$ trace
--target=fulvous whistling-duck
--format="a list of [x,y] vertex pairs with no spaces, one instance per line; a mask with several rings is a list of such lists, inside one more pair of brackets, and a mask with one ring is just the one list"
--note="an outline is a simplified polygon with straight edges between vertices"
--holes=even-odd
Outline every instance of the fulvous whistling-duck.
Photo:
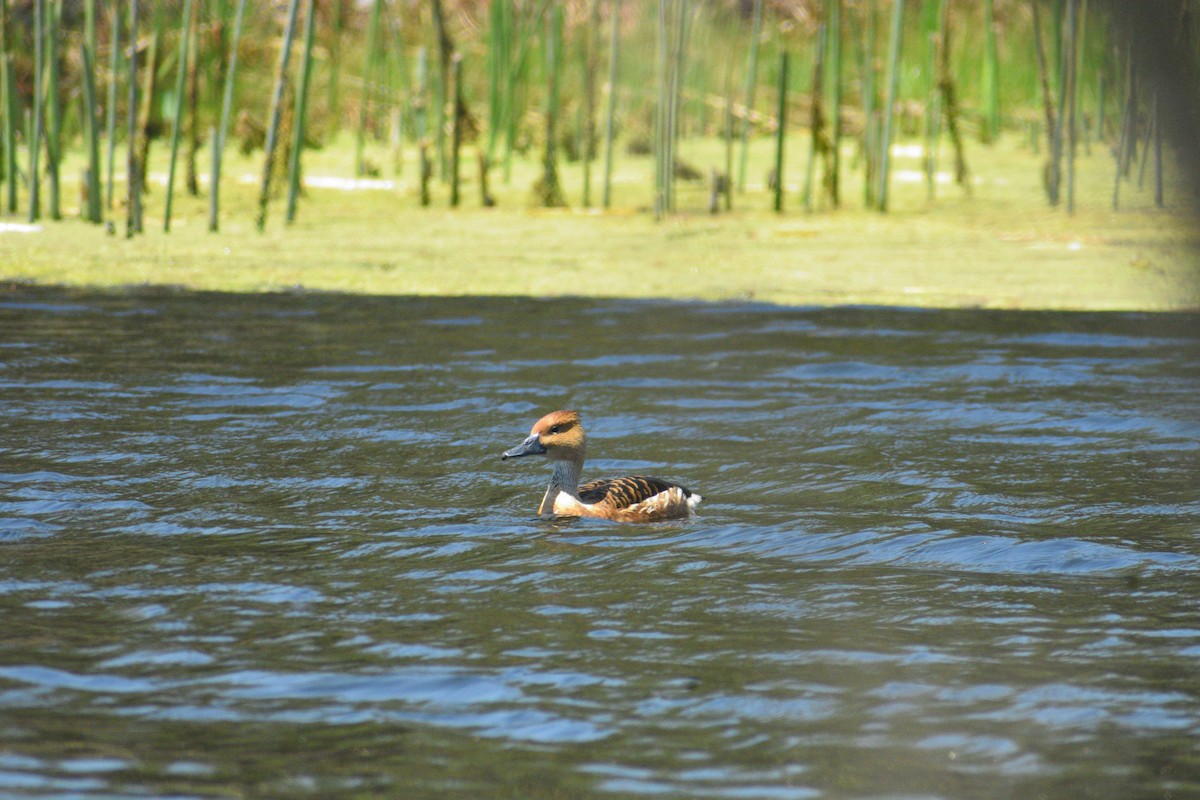
[[683,487],[654,477],[634,476],[596,480],[580,486],[579,481],[585,455],[585,436],[578,412],[562,410],[547,414],[534,425],[528,437],[519,445],[502,453],[502,460],[531,455],[545,455],[553,463],[553,475],[538,510],[539,514],[598,517],[618,521],[641,522],[689,516],[703,498]]

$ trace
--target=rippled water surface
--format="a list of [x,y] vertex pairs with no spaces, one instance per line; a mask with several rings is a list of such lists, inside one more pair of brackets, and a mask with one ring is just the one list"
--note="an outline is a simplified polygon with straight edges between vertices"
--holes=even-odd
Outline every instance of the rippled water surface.
[[[1197,318],[1177,316],[782,309],[762,306],[507,299],[371,299],[327,296],[91,295],[8,287],[0,296],[0,795],[33,797],[585,797],[870,798],[1183,797],[1200,795],[1200,529]],[[590,435],[586,477],[636,472],[677,479],[706,496],[694,520],[640,526],[535,519],[549,468],[538,460],[499,461],[544,411],[580,408]]]

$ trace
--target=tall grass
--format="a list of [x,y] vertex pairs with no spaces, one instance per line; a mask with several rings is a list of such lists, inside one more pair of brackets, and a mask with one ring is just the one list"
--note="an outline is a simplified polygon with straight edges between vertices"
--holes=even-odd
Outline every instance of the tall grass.
[[[965,183],[967,149],[1019,129],[1023,137],[1037,127],[1048,143],[1047,195],[1070,211],[1083,201],[1074,182],[1075,158],[1086,157],[1094,136],[1118,137],[1119,173],[1127,177],[1135,152],[1147,171],[1159,132],[1144,121],[1157,119],[1143,76],[1130,75],[1122,86],[1101,29],[1085,0],[987,0],[979,4],[923,0],[918,14],[903,0],[812,0],[802,8],[759,0],[665,0],[624,4],[617,0],[393,3],[310,0],[293,128],[279,129],[279,76],[268,73],[267,25],[278,25],[278,13],[244,0],[177,0],[149,5],[133,0],[29,0],[13,22],[12,0],[0,0],[0,165],[10,212],[25,179],[32,220],[48,202],[53,217],[61,202],[56,166],[73,146],[84,154],[83,216],[96,222],[113,204],[115,147],[124,126],[128,146],[126,204],[130,231],[139,228],[146,153],[162,129],[171,137],[163,229],[172,226],[180,137],[188,135],[186,162],[191,190],[198,112],[214,127],[209,227],[218,229],[222,159],[240,106],[252,121],[244,147],[266,128],[267,162],[288,160],[289,220],[294,213],[306,130],[327,139],[342,117],[354,150],[354,174],[367,172],[367,136],[383,136],[388,121],[397,176],[403,150],[434,153],[454,201],[459,200],[459,150],[478,138],[480,202],[489,206],[488,172],[502,160],[507,183],[515,155],[545,149],[543,172],[549,199],[563,194],[556,181],[558,156],[583,159],[571,185],[582,185],[581,204],[615,205],[614,166],[621,141],[648,144],[650,184],[628,202],[668,215],[698,196],[676,176],[708,173],[746,191],[747,153],[771,147],[769,132],[797,133],[803,127],[811,144],[803,177],[805,208],[838,208],[850,177],[863,177],[863,204],[887,210],[893,143],[915,131],[924,139],[927,198],[933,203],[939,143],[946,138],[955,145],[956,176]],[[725,137],[725,150],[715,163],[693,165],[698,132]],[[786,51],[792,99],[784,106],[758,97],[757,82],[779,86]],[[362,88],[341,100],[338,86],[341,62],[361,64]],[[422,45],[437,46],[438,67],[407,60]],[[843,165],[842,135],[860,137],[863,145]],[[210,93],[197,111],[197,67],[202,64]],[[102,168],[98,142],[104,134],[109,149],[107,170]],[[593,158],[603,158],[603,192],[600,196]],[[269,107],[269,123],[260,127],[252,109]],[[97,42],[97,24],[110,49],[107,59]],[[122,107],[129,113],[127,126],[116,125]],[[128,80],[128,100],[118,94],[121,80]],[[1177,0],[1192,12],[1200,0]],[[288,150],[289,159],[274,159],[275,149]],[[239,48],[244,23],[248,45]],[[159,36],[165,19],[173,30]],[[952,14],[956,41],[949,43]]]

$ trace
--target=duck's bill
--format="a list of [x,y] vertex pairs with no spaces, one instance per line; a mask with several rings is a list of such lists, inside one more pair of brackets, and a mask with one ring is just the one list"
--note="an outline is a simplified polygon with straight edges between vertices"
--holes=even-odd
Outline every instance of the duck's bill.
[[529,436],[519,445],[506,451],[502,454],[502,460],[525,456],[546,454],[546,450],[540,441],[538,436],[535,434]]

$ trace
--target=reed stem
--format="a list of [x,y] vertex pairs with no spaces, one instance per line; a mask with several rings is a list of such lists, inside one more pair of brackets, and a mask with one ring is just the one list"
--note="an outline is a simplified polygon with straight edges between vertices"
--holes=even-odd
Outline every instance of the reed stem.
[[588,0],[588,12],[585,27],[584,66],[584,116],[582,156],[583,168],[583,189],[582,204],[586,209],[591,206],[592,165],[596,132],[595,98],[596,92],[596,73],[598,69],[597,42],[598,29],[600,24],[598,0]]
[[61,220],[61,178],[60,171],[62,140],[62,113],[59,87],[61,72],[58,44],[62,5],[62,0],[51,0],[46,10],[46,23],[44,28],[47,39],[47,79],[45,87],[48,117],[46,130],[47,172],[49,189],[48,206],[48,215],[51,220]]
[[219,130],[213,148],[214,159],[210,189],[209,232],[219,231],[219,204],[220,184],[223,156],[227,139],[229,122],[232,109],[241,32],[243,23],[246,0],[238,0],[233,31],[230,44],[228,66],[225,77]]
[[107,92],[106,125],[106,169],[105,208],[111,211],[113,205],[116,138],[116,127],[117,105],[120,64],[120,0],[114,0],[110,20],[110,41],[109,82]]
[[904,0],[894,0],[891,36],[889,45],[887,86],[886,97],[883,109],[882,132],[880,137],[878,211],[887,212],[889,197],[890,157],[893,123],[899,84],[899,66],[903,29]]
[[258,201],[258,210],[256,226],[261,233],[265,228],[270,195],[271,180],[274,169],[275,150],[277,146],[287,83],[289,66],[298,12],[299,0],[289,0],[288,13],[282,40],[280,60],[272,100],[270,122],[267,133],[265,147],[263,174]]
[[12,54],[5,53],[0,56],[0,66],[4,95],[3,113],[4,117],[5,166],[6,200],[5,206],[8,213],[16,213],[18,209],[18,165],[16,133],[19,110],[16,92]]
[[164,232],[170,232],[173,203],[173,195],[181,125],[183,118],[185,84],[191,34],[193,0],[184,0],[179,48],[173,112],[169,162],[163,228]]
[[1162,128],[1158,94],[1156,91],[1153,102],[1153,116],[1154,120],[1153,143],[1155,154],[1155,203],[1158,208],[1164,208],[1164,186],[1162,144]]
[[412,104],[413,121],[416,139],[419,145],[427,138],[428,114],[428,50],[424,47],[419,47],[416,54],[416,94]]
[[802,205],[807,212],[812,210],[812,194],[817,161],[821,154],[824,123],[822,95],[823,89],[823,65],[826,42],[828,35],[828,25],[823,21],[818,27],[817,46],[815,51],[810,108],[810,143],[809,156],[805,171],[805,178],[802,193]]
[[7,0],[0,0],[0,178],[7,180],[10,176],[11,163],[10,154],[12,139],[9,134],[12,129],[13,122],[10,112],[9,94],[7,80],[7,67],[4,62],[9,52],[8,39],[9,16]]
[[33,99],[32,134],[29,140],[29,208],[28,219],[30,223],[38,221],[41,215],[40,202],[40,152],[43,124],[43,96],[44,90],[43,63],[43,25],[44,7],[43,0],[34,0],[34,45],[35,53]]
[[100,223],[102,219],[100,183],[99,130],[95,73],[96,69],[96,45],[95,0],[85,0],[85,36],[81,46],[83,102],[83,124],[88,167],[86,171],[87,179],[85,185],[86,198],[85,219],[94,223]]
[[312,56],[315,28],[315,7],[314,0],[307,0],[305,10],[304,49],[302,59],[300,84],[297,92],[293,128],[293,142],[290,154],[288,177],[288,190],[285,217],[286,223],[291,224],[295,219],[301,179],[301,155],[304,145],[306,134],[307,101],[312,71]]
[[653,145],[655,169],[654,196],[654,213],[656,221],[661,219],[666,210],[666,154],[667,102],[666,93],[669,55],[668,8],[669,0],[657,0],[656,88],[657,97],[655,108],[654,141]]
[[451,75],[454,89],[451,146],[451,192],[450,203],[451,207],[457,208],[460,203],[461,151],[463,132],[463,119],[462,58],[461,53],[455,53],[452,58]]
[[1116,157],[1116,172],[1112,200],[1112,207],[1115,212],[1119,208],[1120,182],[1126,172],[1130,138],[1134,115],[1133,68],[1131,51],[1126,53],[1125,76],[1126,92]]
[[875,58],[876,42],[877,0],[870,0],[864,11],[865,19],[863,37],[862,77],[863,141],[863,148],[865,166],[863,188],[864,207],[871,208],[875,206],[875,193],[878,170],[877,129],[876,116],[878,112],[876,104],[877,94]]
[[842,48],[841,43],[843,30],[842,21],[842,0],[827,0],[829,11],[828,29],[829,41],[829,57],[831,69],[830,105],[831,147],[830,161],[831,169],[825,180],[827,191],[833,209],[840,208],[840,172],[841,120]]
[[981,91],[983,111],[983,140],[988,143],[996,141],[1000,128],[998,62],[994,0],[985,0],[983,5],[985,44],[982,68],[982,84]]
[[432,12],[438,43],[439,68],[437,90],[437,102],[435,110],[435,145],[439,178],[444,182],[448,176],[449,167],[445,150],[445,114],[450,101],[451,62],[454,51],[454,45],[449,33],[441,0],[432,0]]
[[[187,138],[187,147],[185,155],[185,183],[188,194],[193,197],[199,197],[199,186],[196,161],[200,144],[198,118],[199,86],[200,42],[198,36],[200,3],[195,3],[192,9],[189,37],[189,51],[191,55],[186,74],[186,111],[188,122],[186,126]],[[185,98],[181,97],[179,101],[184,102]]]
[[557,3],[552,9],[547,25],[545,46],[547,83],[545,145],[542,176],[538,199],[543,207],[562,207],[566,205],[557,173],[557,152],[556,148],[557,120],[559,109],[559,61],[563,39],[563,10]]
[[369,119],[369,110],[372,93],[371,88],[375,79],[378,41],[378,31],[382,0],[374,0],[369,21],[366,46],[366,53],[362,80],[363,84],[359,110],[359,121],[356,136],[355,161],[355,175],[361,177],[367,173],[364,157],[366,130]]
[[342,0],[334,0],[330,4],[331,12],[329,48],[329,74],[327,90],[328,119],[330,134],[335,133],[340,127],[341,122],[340,103],[340,93],[342,42],[344,25]]
[[1059,200],[1059,186],[1061,178],[1060,163],[1055,156],[1059,122],[1056,113],[1050,84],[1049,69],[1041,33],[1040,14],[1039,10],[1040,0],[1030,0],[1032,9],[1032,24],[1035,52],[1037,59],[1046,128],[1049,157],[1044,173],[1044,183],[1050,205],[1055,206]]
[[1067,115],[1066,126],[1067,190],[1066,209],[1069,214],[1073,214],[1075,209],[1075,166],[1077,135],[1077,29],[1078,17],[1076,0],[1067,0],[1066,13],[1067,17],[1064,29],[1064,101]]
[[924,120],[924,161],[927,202],[932,205],[936,191],[937,152],[939,101],[939,88],[937,78],[937,62],[938,48],[941,41],[941,11],[945,0],[925,0],[923,8],[924,16],[922,30],[925,37],[926,50],[925,69],[928,75],[928,82]]
[[611,11],[611,19],[607,105],[605,127],[605,153],[603,206],[606,210],[611,207],[611,191],[613,164],[613,152],[616,106],[620,27],[620,14],[621,4],[620,0],[613,0]]
[[785,181],[783,169],[786,134],[786,128],[789,57],[787,50],[783,50],[780,55],[778,98],[777,114],[778,124],[776,135],[775,170],[775,188],[773,209],[777,213],[782,213]]
[[127,154],[126,165],[127,185],[126,238],[132,238],[138,231],[138,222],[140,215],[140,178],[137,161],[136,133],[137,129],[137,41],[139,0],[130,0],[129,27],[129,42],[127,130]]
[[751,117],[754,105],[756,85],[757,68],[759,53],[759,42],[761,35],[763,8],[763,0],[755,0],[753,10],[751,37],[746,80],[745,101],[741,132],[741,146],[737,186],[739,192],[745,191]]

